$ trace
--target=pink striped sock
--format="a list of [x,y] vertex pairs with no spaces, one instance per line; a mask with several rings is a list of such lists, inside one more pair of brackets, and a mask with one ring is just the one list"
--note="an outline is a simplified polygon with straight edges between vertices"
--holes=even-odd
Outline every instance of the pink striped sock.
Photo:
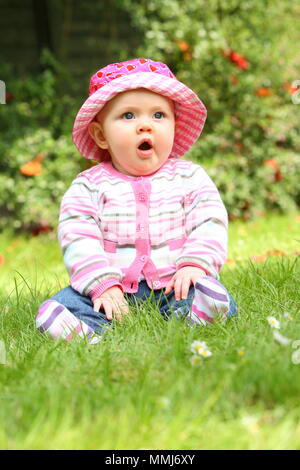
[[36,317],[36,327],[42,332],[49,334],[54,339],[62,339],[66,341],[69,341],[75,337],[78,336],[82,338],[87,338],[89,343],[94,344],[98,343],[100,341],[101,337],[95,334],[94,330],[88,326],[85,322],[79,320],[65,307],[61,304],[53,300],[46,300],[41,306]]
[[208,323],[213,323],[214,319],[220,316],[223,320],[227,319],[229,311],[229,296],[227,291],[224,286],[213,278],[208,276],[199,278],[195,285],[195,294],[192,306],[191,311],[187,317],[188,321],[195,324],[201,324],[205,325]]

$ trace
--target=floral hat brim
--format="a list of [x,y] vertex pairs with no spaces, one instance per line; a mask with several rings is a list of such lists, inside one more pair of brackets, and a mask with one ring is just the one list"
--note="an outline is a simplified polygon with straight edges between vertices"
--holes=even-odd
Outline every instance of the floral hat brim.
[[118,94],[126,91],[141,88],[145,88],[151,91],[167,97],[174,101],[175,107],[176,128],[174,142],[170,157],[182,157],[191,147],[201,134],[207,115],[205,106],[194,92],[188,87],[177,79],[166,65],[160,62],[155,62],[149,59],[136,59],[129,61],[108,65],[92,76],[90,83],[90,95],[80,109],[75,119],[73,129],[73,141],[79,151],[85,158],[101,162],[110,158],[107,150],[99,148],[91,137],[88,130],[89,125],[106,103]]

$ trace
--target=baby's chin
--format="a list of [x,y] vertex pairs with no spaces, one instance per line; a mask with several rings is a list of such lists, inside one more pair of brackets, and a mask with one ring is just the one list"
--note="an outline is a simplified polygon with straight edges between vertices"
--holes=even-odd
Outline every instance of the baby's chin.
[[137,176],[135,177],[142,176],[148,176],[158,171],[163,165],[163,164],[157,167],[149,168],[150,169],[144,168],[143,168],[140,170],[132,171],[131,176]]
[[113,164],[118,171],[129,176],[139,177],[142,176],[148,176],[158,171],[165,163],[166,162],[164,162],[159,165],[150,166],[147,168],[146,166],[142,166],[139,168],[124,168]]

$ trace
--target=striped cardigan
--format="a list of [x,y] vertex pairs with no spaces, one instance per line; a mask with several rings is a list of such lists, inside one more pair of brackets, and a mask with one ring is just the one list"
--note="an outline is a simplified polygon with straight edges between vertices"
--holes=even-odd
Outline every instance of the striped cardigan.
[[79,174],[63,197],[59,222],[58,236],[72,287],[80,293],[95,299],[111,286],[118,286],[128,293],[137,292],[139,279],[144,278],[151,289],[163,288],[179,268],[187,265],[200,267],[209,275],[217,279],[219,271],[226,260],[227,252],[227,230],[228,224],[227,213],[216,187],[202,167],[192,162],[170,157],[161,168],[151,175],[140,177],[128,176],[116,170],[110,162],[101,163]]

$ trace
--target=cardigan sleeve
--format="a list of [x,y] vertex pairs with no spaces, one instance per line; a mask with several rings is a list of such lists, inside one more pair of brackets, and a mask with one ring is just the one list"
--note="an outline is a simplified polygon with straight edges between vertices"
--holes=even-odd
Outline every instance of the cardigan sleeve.
[[121,287],[122,271],[110,266],[105,252],[103,246],[103,237],[98,222],[98,202],[99,188],[92,184],[84,174],[79,174],[63,197],[61,205],[58,230],[58,237],[64,260],[65,265],[69,274],[71,286],[82,295],[90,296],[93,300],[100,295],[107,289],[113,286],[117,286]]
[[195,266],[204,270],[206,274],[218,279],[221,268],[226,261],[227,257],[228,225],[228,218],[226,209],[222,201],[219,193],[215,185],[202,167],[195,165],[193,175],[185,180],[187,188],[185,195],[184,207],[185,211],[185,222],[186,240],[181,252],[176,261],[177,270],[184,266]]

